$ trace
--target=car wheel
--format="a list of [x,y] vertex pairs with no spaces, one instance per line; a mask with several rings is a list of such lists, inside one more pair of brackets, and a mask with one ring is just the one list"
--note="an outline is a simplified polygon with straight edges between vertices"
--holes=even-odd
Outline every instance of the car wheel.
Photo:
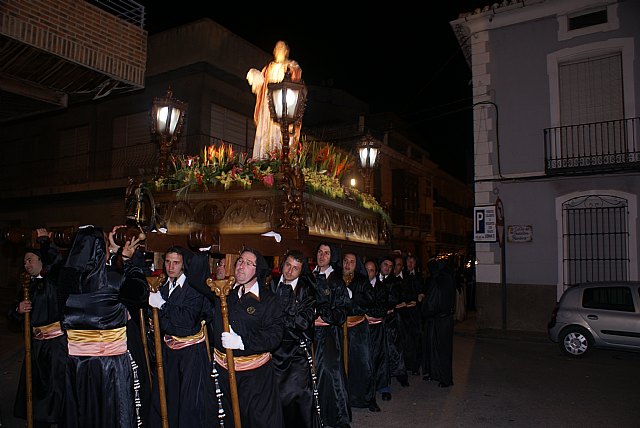
[[593,340],[589,332],[584,328],[577,326],[572,326],[564,329],[561,334],[559,344],[561,349],[564,354],[575,358],[584,357],[592,347]]

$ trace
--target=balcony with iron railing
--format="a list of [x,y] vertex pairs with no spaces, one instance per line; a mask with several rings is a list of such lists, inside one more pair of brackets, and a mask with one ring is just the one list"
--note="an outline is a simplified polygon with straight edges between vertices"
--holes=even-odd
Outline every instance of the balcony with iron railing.
[[140,27],[144,29],[145,21],[145,7],[137,2],[132,0],[85,0],[88,2],[117,17]]
[[545,153],[545,170],[547,175],[582,174],[621,171],[640,167],[640,148],[638,144],[640,118],[624,119],[548,128],[544,129]]

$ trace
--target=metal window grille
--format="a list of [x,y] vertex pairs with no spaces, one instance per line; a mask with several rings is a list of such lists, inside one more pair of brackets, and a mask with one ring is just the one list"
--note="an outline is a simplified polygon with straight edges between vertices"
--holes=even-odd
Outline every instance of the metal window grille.
[[569,286],[585,282],[629,280],[629,245],[628,204],[626,199],[608,195],[589,195],[574,198],[567,201],[563,204],[563,245],[564,285]]

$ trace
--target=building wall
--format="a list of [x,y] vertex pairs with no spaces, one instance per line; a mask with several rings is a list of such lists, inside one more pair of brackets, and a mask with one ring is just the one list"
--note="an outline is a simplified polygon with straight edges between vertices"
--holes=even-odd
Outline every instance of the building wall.
[[144,84],[147,46],[146,31],[141,27],[127,22],[84,1],[70,0],[4,0],[0,6],[0,33],[69,60],[140,86]]
[[[629,201],[629,279],[638,279],[637,200],[639,194],[640,176],[637,172],[593,173],[583,172],[582,176],[548,176],[545,170],[544,128],[558,126],[557,85],[557,58],[570,59],[575,51],[584,56],[601,54],[604,47],[623,47],[623,74],[625,82],[625,118],[636,117],[636,104],[640,98],[637,85],[640,69],[637,65],[640,19],[640,4],[633,2],[582,0],[560,0],[502,6],[496,9],[469,15],[452,23],[454,30],[458,24],[467,31],[463,35],[469,37],[474,90],[475,168],[475,205],[491,205],[499,198],[504,203],[505,225],[526,225],[532,228],[532,240],[528,242],[505,242],[504,250],[496,243],[476,243],[477,267],[477,295],[478,321],[481,327],[544,331],[555,302],[562,293],[563,261],[561,203],[572,195],[601,194],[623,195]],[[608,6],[610,24],[569,37],[564,27],[567,13]],[[503,317],[506,308],[506,323]]]
[[[150,36],[149,57],[147,72],[147,78],[171,71],[191,64],[204,63],[215,64],[217,68],[223,72],[240,78],[244,80],[248,70],[252,68],[262,69],[267,63],[273,59],[271,52],[265,52],[208,18],[205,18],[155,34]],[[295,51],[290,57],[295,58]]]

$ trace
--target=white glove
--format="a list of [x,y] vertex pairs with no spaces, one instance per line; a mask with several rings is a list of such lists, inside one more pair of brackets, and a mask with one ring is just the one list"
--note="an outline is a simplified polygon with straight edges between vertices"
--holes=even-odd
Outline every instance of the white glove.
[[230,326],[230,332],[223,332],[221,338],[223,346],[227,349],[236,349],[245,350],[241,335],[240,337]]
[[155,308],[160,309],[166,302],[162,297],[160,292],[150,292],[149,295],[149,305]]

